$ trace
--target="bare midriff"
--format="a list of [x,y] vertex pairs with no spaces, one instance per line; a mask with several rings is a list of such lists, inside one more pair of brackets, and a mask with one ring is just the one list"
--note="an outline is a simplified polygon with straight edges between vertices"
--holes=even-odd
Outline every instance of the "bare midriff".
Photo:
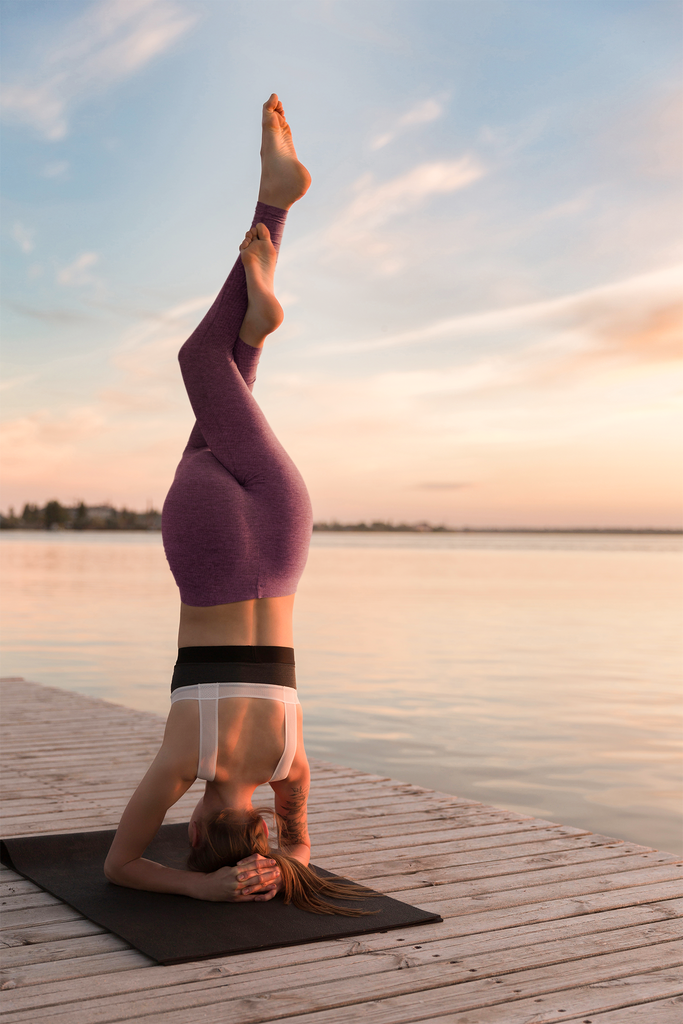
[[292,619],[294,599],[294,594],[282,597],[266,598],[202,607],[181,604],[178,647],[240,645],[294,647]]

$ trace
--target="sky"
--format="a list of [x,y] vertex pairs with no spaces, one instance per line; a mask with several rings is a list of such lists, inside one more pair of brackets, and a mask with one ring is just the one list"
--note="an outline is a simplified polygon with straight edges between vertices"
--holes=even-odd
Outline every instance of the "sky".
[[317,520],[427,521],[455,526],[680,527],[681,451],[681,15],[678,0],[99,0],[3,0],[2,15],[3,278],[2,367],[3,509],[52,500],[160,508],[193,421],[176,362],[178,348],[202,317],[227,275],[252,214],[258,186],[261,103],[275,90],[283,101],[300,157],[314,176],[310,192],[290,213],[275,281],[286,319],[264,350],[254,395],[308,483]]

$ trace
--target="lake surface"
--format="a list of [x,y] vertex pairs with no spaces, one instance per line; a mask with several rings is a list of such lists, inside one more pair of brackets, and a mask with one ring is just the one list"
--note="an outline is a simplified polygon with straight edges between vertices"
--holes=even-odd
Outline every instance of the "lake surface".
[[[683,852],[681,829],[681,672],[682,638],[681,537],[652,535],[382,534],[316,533],[297,599],[296,618],[297,673],[310,755],[675,852]],[[0,534],[3,618],[2,675],[22,677],[166,715],[176,641],[178,594],[165,562],[159,533],[52,533],[7,531]]]

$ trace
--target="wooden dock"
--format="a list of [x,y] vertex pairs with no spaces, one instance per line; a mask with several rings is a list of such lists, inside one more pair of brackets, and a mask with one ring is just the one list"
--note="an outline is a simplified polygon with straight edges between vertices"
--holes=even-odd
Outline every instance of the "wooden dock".
[[[402,900],[441,913],[444,923],[162,967],[9,869],[1,870],[2,1013],[7,1024],[106,1024],[130,1020],[143,1024],[379,1024],[538,1024],[561,1021],[588,1024],[679,1024],[683,1019],[683,869],[673,855],[320,761],[312,763],[311,831],[316,862]],[[3,684],[2,755],[4,814],[0,836],[115,828],[123,807],[158,746],[164,724],[159,717],[64,691],[20,681]],[[198,795],[195,786],[171,811],[168,821],[186,821]]]

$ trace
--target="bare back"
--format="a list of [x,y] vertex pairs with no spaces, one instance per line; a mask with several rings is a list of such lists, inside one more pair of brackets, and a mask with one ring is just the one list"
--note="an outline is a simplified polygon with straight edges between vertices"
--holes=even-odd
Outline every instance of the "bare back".
[[[234,784],[258,786],[269,781],[283,753],[284,741],[284,708],[280,701],[241,697],[218,700],[218,737],[215,785]],[[167,752],[178,765],[184,778],[197,778],[200,738],[198,701],[186,700],[172,705],[168,718],[164,740]],[[299,719],[302,713],[297,708]]]

